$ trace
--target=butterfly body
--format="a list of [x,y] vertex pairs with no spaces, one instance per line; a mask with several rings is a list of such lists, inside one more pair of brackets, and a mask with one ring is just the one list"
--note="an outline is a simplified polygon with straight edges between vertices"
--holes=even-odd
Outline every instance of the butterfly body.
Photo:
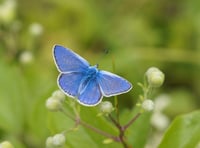
[[99,70],[98,70],[96,65],[94,66],[92,66],[88,67],[87,71],[86,72],[86,76],[84,76],[88,79],[95,79],[97,77]]
[[78,92],[80,93],[76,93],[79,95],[84,91],[88,83],[89,85],[90,81],[96,81],[98,73],[98,68],[97,70],[96,66],[97,65],[88,67],[87,71],[85,72],[83,77],[82,78],[81,83],[80,81],[79,91]]
[[97,65],[91,66],[90,66],[88,62],[77,54],[70,50],[61,46],[57,45],[53,47],[53,52],[54,60],[59,71],[60,71],[60,75],[58,77],[58,85],[63,92],[67,95],[74,98],[77,98],[78,102],[86,106],[94,106],[101,102],[103,96],[109,97],[112,96],[127,92],[132,88],[132,85],[128,81],[121,77],[112,73],[105,71],[97,69]]

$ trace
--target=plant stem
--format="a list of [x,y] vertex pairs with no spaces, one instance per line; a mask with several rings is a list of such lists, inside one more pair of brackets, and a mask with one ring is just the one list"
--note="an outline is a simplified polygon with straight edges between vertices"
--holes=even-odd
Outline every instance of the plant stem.
[[117,121],[109,114],[109,116],[108,116],[115,126],[119,129],[121,128],[121,126],[119,122]]
[[95,131],[95,132],[100,134],[106,137],[114,140],[114,141],[118,142],[121,140],[117,137],[112,135],[97,128],[92,126],[89,124],[88,124],[85,122],[81,120],[80,119],[80,124],[87,128],[92,130]]
[[124,148],[129,148],[129,147],[126,141],[125,140],[125,132],[127,128],[133,124],[133,123],[141,114],[140,112],[133,117],[128,123],[123,126],[117,121],[119,120],[115,120],[111,115],[108,116],[115,126],[118,128],[119,132],[119,136],[114,136],[93,126],[87,123],[82,120],[81,120],[80,116],[73,117],[67,113],[64,109],[60,110],[67,116],[71,119],[76,122],[75,128],[76,127],[79,125],[81,125],[91,130],[92,130],[97,133],[113,140],[116,142],[121,142]]
[[76,125],[76,127],[79,125],[81,125],[87,128],[92,130],[97,133],[106,137],[112,139],[117,142],[120,142],[121,141],[120,138],[117,137],[112,135],[97,128],[87,123],[80,119],[80,117],[78,116],[75,118],[70,115],[64,110],[62,109],[61,111],[68,117],[72,120],[75,121]]
[[119,106],[117,96],[115,96],[114,99],[115,107],[116,117],[118,124],[119,122]]
[[123,126],[123,129],[126,130],[131,124],[132,126],[132,123],[142,114],[140,112],[136,114],[137,115],[133,117],[127,124]]
[[125,126],[120,125],[119,121],[118,123],[110,114],[109,117],[110,119],[117,128],[118,128],[119,132],[119,137],[120,141],[122,144],[124,148],[129,148],[129,147],[126,141],[125,140],[125,132],[128,127],[138,118],[140,114],[138,113],[135,117],[128,122]]

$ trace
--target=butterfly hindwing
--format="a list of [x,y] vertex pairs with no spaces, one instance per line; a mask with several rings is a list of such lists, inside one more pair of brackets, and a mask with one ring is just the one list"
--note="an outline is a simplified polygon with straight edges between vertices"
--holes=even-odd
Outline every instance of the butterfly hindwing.
[[79,72],[83,71],[89,67],[89,63],[84,59],[77,54],[70,50],[59,45],[55,45],[53,49],[53,54],[54,60],[59,71],[62,72]]
[[69,96],[74,97],[78,96],[78,90],[82,79],[84,75],[83,73],[73,72],[71,73],[63,73],[63,74],[61,73],[58,78],[58,85],[65,93],[66,94]]
[[128,81],[121,77],[112,73],[105,71],[99,71],[99,73],[97,79],[102,92],[104,96],[108,97],[124,93],[129,91],[132,87],[131,83],[128,82]]
[[101,100],[103,96],[99,87],[98,82],[94,79],[93,79],[89,81],[88,82],[83,90],[80,90],[80,93],[78,97],[78,101],[82,104],[88,106],[93,106],[98,104]]

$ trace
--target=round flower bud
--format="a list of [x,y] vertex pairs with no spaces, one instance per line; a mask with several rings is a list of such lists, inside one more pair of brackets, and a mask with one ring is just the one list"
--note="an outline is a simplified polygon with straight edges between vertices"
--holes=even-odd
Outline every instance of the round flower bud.
[[24,51],[20,56],[20,58],[19,59],[22,64],[28,64],[32,62],[33,60],[33,54],[29,51]]
[[9,141],[5,141],[1,143],[0,144],[0,148],[14,148],[14,147]]
[[143,100],[142,107],[145,111],[152,111],[154,108],[154,102],[152,100],[148,99],[147,98],[144,102]]
[[47,109],[49,109],[51,111],[59,111],[61,108],[62,107],[62,103],[58,100],[53,98],[49,98],[48,100],[47,98],[46,105]]
[[9,24],[10,23],[14,20],[16,13],[16,1],[14,0],[4,0],[3,4],[1,0],[0,9],[0,22],[5,24]]
[[57,146],[61,146],[65,144],[66,139],[64,135],[62,134],[56,134],[55,136],[54,134],[52,141],[53,141],[53,145]]
[[165,77],[163,72],[159,70],[159,69],[155,67],[152,67],[148,69],[146,73],[147,79],[148,82],[151,87],[159,87],[163,84],[164,80],[164,76]]
[[152,67],[148,68],[146,72],[146,76],[147,76],[153,72],[157,71],[161,71],[157,68],[155,67]]
[[152,115],[151,120],[151,124],[157,129],[161,131],[165,130],[168,126],[170,121],[169,122],[169,118],[167,116],[160,112],[156,112]]
[[50,148],[54,147],[53,141],[53,137],[48,137],[46,141],[46,148]]
[[114,109],[112,103],[108,101],[104,101],[100,103],[99,106],[101,112],[107,114],[111,113]]
[[43,28],[41,24],[38,23],[34,23],[30,25],[29,30],[31,34],[31,35],[36,36],[38,36],[42,34],[43,32]]
[[61,90],[57,90],[53,92],[52,97],[55,99],[59,99],[57,100],[64,101],[65,99],[65,95]]

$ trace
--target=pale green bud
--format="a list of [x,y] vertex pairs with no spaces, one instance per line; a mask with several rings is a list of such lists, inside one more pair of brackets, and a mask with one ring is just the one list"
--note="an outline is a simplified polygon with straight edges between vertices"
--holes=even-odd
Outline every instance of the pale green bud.
[[66,139],[64,135],[65,134],[58,134],[54,135],[52,140],[54,145],[57,146],[61,146],[65,144]]
[[0,148],[14,148],[14,147],[9,141],[5,141],[1,143],[0,144]]
[[55,99],[51,97],[52,98],[47,99],[46,104],[47,109],[49,109],[51,111],[59,111],[62,107],[62,102],[61,104],[60,100]]
[[147,100],[144,100],[142,104],[142,108],[146,111],[152,111],[154,108],[154,102],[151,100],[149,99],[145,99]]
[[53,148],[54,146],[53,141],[53,137],[48,137],[46,140],[46,148]]
[[30,34],[34,36],[38,36],[42,34],[43,32],[43,28],[41,24],[37,23],[34,23],[30,25],[29,30]]
[[24,64],[28,64],[32,62],[33,60],[33,55],[31,51],[25,51],[20,55],[20,59],[19,57],[21,63]]
[[0,22],[5,23],[3,24],[7,24],[13,21],[15,17],[16,13],[16,1],[14,0],[4,0],[3,3],[1,1],[0,6]]
[[61,90],[57,90],[53,92],[52,96],[53,98],[58,100],[63,101],[65,100],[65,95]]
[[163,84],[165,76],[164,77],[164,73],[157,68],[156,67],[152,67],[148,69],[146,73],[147,80],[150,86],[153,87],[159,87]]
[[152,115],[151,120],[151,124],[157,129],[161,131],[166,129],[168,126],[170,122],[169,118],[167,116],[160,112],[156,112]]
[[99,104],[99,108],[101,112],[101,113],[106,114],[107,114],[111,113],[114,109],[112,103],[108,101],[104,101]]

